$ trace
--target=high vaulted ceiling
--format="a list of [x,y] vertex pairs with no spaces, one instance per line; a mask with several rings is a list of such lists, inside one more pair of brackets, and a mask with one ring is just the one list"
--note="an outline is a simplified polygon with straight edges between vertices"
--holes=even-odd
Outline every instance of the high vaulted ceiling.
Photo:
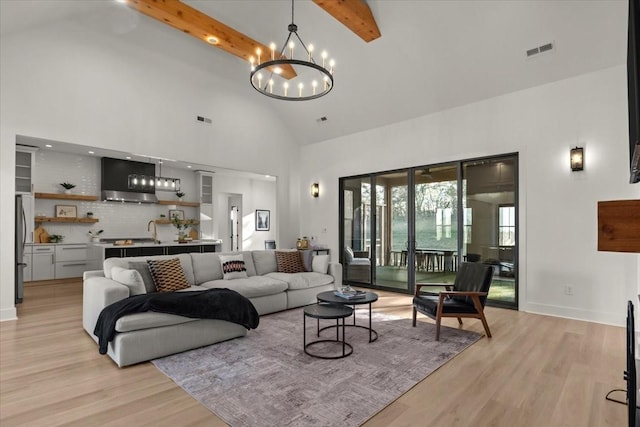
[[[238,84],[244,96],[254,96],[256,100],[280,114],[299,144],[313,143],[404,120],[625,63],[626,52],[627,0],[585,1],[477,1],[371,0],[367,2],[383,36],[367,43],[310,0],[296,0],[296,23],[303,41],[327,50],[336,61],[335,89],[323,98],[305,102],[291,102],[269,99],[252,90],[248,81],[249,65],[239,58],[217,49],[114,1],[76,0],[0,0],[0,35],[61,21],[108,20],[119,37],[129,38],[159,52],[163,52],[163,44],[169,42],[180,45],[199,43],[204,45],[192,58],[182,57],[186,61],[210,64],[210,71]],[[200,1],[191,0],[183,2],[266,45],[273,41],[280,46],[284,42],[291,15],[291,3],[286,0],[224,0]],[[550,42],[555,45],[552,51],[527,59],[525,51]],[[324,116],[329,120],[319,123],[318,119]]]

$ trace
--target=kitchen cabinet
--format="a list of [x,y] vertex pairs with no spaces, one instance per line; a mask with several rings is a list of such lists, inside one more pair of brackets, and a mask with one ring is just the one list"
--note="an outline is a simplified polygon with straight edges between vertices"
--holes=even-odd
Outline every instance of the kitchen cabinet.
[[36,149],[24,146],[17,146],[16,150],[15,175],[15,188],[16,194],[31,194],[32,190],[32,186],[34,165],[34,157]]
[[199,171],[197,172],[198,180],[198,185],[200,205],[199,210],[200,223],[199,230],[201,239],[214,239],[214,216],[213,193],[213,175],[210,173]]
[[55,278],[55,265],[54,261],[55,253],[55,245],[36,245],[32,247],[32,273],[31,280],[37,281],[40,280],[50,280]]
[[98,269],[102,268],[102,263],[105,259],[115,257],[154,256],[152,255],[172,255],[184,253],[195,253],[216,252],[216,248],[220,243],[211,243],[203,244],[193,243],[191,244],[175,244],[161,245],[139,246],[138,245],[118,247],[106,247],[102,244],[89,245],[90,258],[92,259],[92,266]]
[[66,244],[55,246],[55,279],[60,279],[76,277],[81,277],[86,270],[88,270],[87,251],[87,244]]

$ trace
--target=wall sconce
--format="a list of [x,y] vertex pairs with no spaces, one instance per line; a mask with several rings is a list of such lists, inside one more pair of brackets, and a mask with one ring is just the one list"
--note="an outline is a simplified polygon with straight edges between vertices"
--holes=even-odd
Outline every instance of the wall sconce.
[[313,183],[311,186],[311,196],[315,198],[319,197],[319,183]]
[[580,171],[584,170],[584,147],[577,147],[570,149],[570,163],[572,171]]

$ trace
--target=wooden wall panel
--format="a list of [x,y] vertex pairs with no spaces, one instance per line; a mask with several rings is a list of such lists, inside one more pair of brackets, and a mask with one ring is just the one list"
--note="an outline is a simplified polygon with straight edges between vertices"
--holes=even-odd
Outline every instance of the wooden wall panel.
[[628,252],[640,253],[640,199],[638,200],[628,200],[606,201],[598,202],[598,251]]

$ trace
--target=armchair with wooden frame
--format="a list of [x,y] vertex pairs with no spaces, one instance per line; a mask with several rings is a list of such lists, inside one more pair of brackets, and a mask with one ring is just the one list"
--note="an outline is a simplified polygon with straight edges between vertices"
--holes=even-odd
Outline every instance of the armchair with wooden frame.
[[[484,313],[484,308],[493,276],[493,267],[487,264],[462,262],[458,271],[453,285],[438,283],[416,283],[413,301],[413,326],[416,327],[416,320],[418,311],[436,321],[436,340],[439,340],[441,321],[442,317],[456,317],[462,326],[462,317],[480,319],[484,327],[486,334],[490,339],[491,335]],[[437,294],[421,293],[421,288],[430,286],[445,287],[446,290]]]

